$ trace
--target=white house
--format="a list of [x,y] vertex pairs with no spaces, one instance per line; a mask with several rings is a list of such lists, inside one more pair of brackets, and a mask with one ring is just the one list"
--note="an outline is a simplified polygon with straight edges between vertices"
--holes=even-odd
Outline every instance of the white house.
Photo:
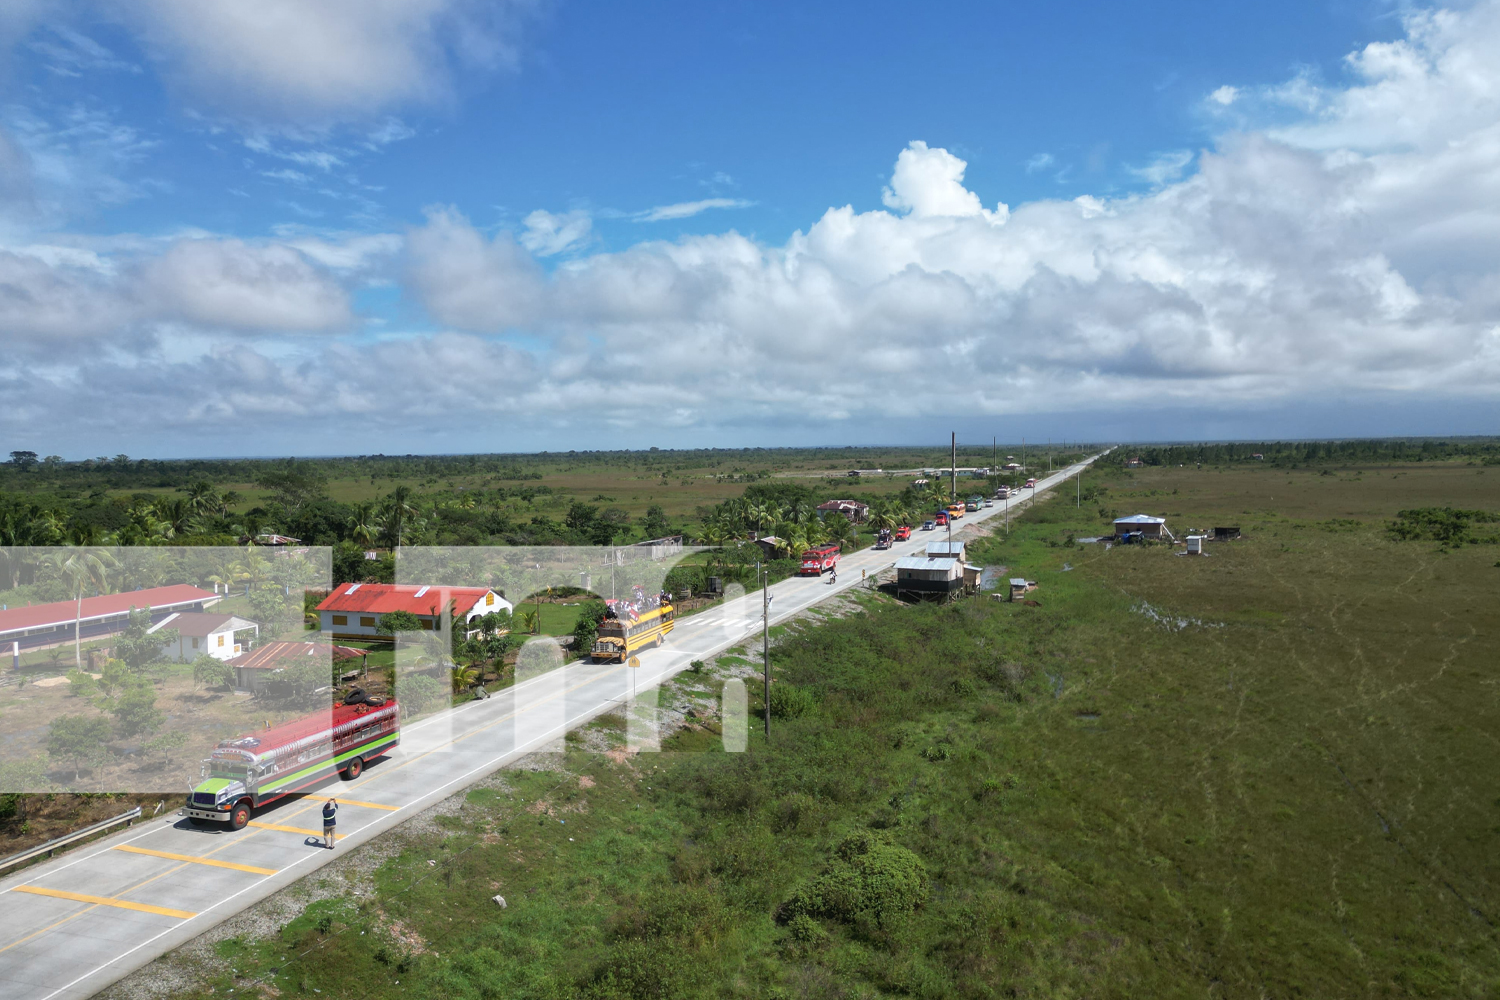
[[170,614],[149,629],[148,634],[175,629],[178,633],[177,641],[163,645],[162,656],[178,662],[188,662],[205,653],[217,659],[228,660],[244,651],[242,645],[235,643],[234,633],[252,629],[258,638],[259,625],[252,621],[228,614],[197,613],[186,612]]
[[377,637],[380,616],[398,611],[409,612],[417,617],[423,630],[438,630],[445,608],[449,609],[456,620],[468,622],[500,610],[513,611],[513,605],[499,594],[486,588],[401,585],[370,583],[346,583],[339,586],[318,605],[321,631],[336,638],[353,639]]

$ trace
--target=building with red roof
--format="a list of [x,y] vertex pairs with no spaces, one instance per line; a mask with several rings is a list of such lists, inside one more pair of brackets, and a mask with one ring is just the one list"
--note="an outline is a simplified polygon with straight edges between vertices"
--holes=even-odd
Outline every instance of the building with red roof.
[[22,650],[47,647],[73,639],[76,622],[82,639],[90,639],[111,636],[124,630],[130,610],[150,609],[154,624],[173,612],[201,612],[221,599],[221,596],[190,585],[174,585],[85,598],[79,603],[73,600],[0,610],[0,647],[8,649],[16,642]]
[[346,583],[340,585],[318,605],[321,631],[339,639],[366,639],[379,637],[378,622],[382,615],[400,611],[416,616],[424,630],[438,629],[445,609],[456,619],[467,622],[499,610],[512,611],[514,606],[494,591],[487,588],[403,585],[371,583]]

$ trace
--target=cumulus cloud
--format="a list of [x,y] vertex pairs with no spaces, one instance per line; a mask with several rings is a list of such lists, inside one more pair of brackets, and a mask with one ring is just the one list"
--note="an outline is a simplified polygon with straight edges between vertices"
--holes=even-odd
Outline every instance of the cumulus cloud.
[[[434,208],[400,240],[369,247],[184,243],[112,278],[80,258],[0,257],[0,310],[8,329],[104,330],[111,307],[211,329],[241,315],[236,330],[335,329],[348,320],[347,286],[399,259],[401,280],[444,332],[378,343],[378,367],[403,374],[375,398],[326,374],[372,361],[371,347],[328,336],[291,358],[257,347],[243,334],[220,341],[212,362],[237,374],[216,415],[270,419],[279,411],[366,426],[410,426],[478,412],[506,415],[505,427],[573,427],[609,445],[616,431],[724,426],[795,429],[844,418],[869,427],[902,399],[946,400],[955,414],[1164,409],[1192,412],[1313,405],[1339,399],[1495,401],[1500,374],[1500,64],[1500,1],[1456,11],[1410,13],[1405,38],[1356,52],[1342,90],[1300,76],[1276,86],[1237,90],[1224,136],[1191,162],[1178,152],[1140,168],[1152,189],[1127,196],[1034,201],[1011,208],[966,186],[963,158],[919,141],[898,152],[878,210],[836,206],[777,246],[731,232],[641,243],[619,252],[576,253],[587,233],[582,219],[539,211],[518,232],[483,233],[454,208]],[[575,251],[549,271],[537,257]]]
[[[524,330],[542,339],[539,358],[586,340],[674,413],[714,414],[731,405],[751,421],[777,413],[874,415],[897,393],[939,392],[975,413],[1038,407],[1241,406],[1323,399],[1338,393],[1440,394],[1492,398],[1500,379],[1500,295],[1493,294],[1500,205],[1500,71],[1482,56],[1500,47],[1491,3],[1468,14],[1412,15],[1407,40],[1351,58],[1358,80],[1342,92],[1323,92],[1301,126],[1232,132],[1196,161],[1185,151],[1167,153],[1137,171],[1155,190],[1127,197],[1042,201],[990,210],[963,182],[967,164],[951,152],[915,141],[899,153],[879,212],[836,207],[778,248],[730,234],[690,237],[577,259],[548,277],[505,237],[490,241],[450,214],[433,221],[409,247],[425,298],[440,321],[475,331]],[[1435,93],[1464,93],[1470,103],[1440,135],[1400,124],[1377,130],[1379,118],[1420,119]],[[427,240],[465,249],[452,267],[426,255]],[[827,373],[813,385],[783,376],[788,367]]]
[[[164,329],[182,333],[245,335],[325,333],[350,328],[354,320],[346,278],[370,273],[352,263],[390,255],[392,237],[358,237],[343,244],[307,239],[300,248],[286,243],[257,243],[210,237],[188,237],[163,242],[126,240],[99,249],[59,244],[33,244],[0,250],[0,351],[15,365],[23,361],[64,368],[79,363],[80,352],[104,358],[115,348],[145,349]],[[346,280],[337,273],[342,264]]]
[[458,67],[492,69],[513,65],[517,57],[516,31],[532,4],[523,0],[495,3],[466,0],[263,0],[253,3],[202,3],[197,0],[145,0],[122,8],[122,16],[140,33],[150,54],[192,104],[254,122],[315,126],[376,115],[394,107],[443,101],[451,91],[453,71]]
[[890,185],[882,193],[883,205],[907,213],[916,218],[936,216],[980,216],[995,222],[1003,222],[1009,209],[1002,202],[993,213],[983,208],[977,194],[966,189],[962,184],[967,163],[943,149],[930,149],[924,141],[915,140],[899,154]]
[[139,277],[152,315],[212,329],[260,331],[326,331],[346,328],[353,319],[346,290],[293,248],[279,245],[253,246],[236,239],[180,240],[165,253],[145,264]]
[[433,208],[428,211],[426,224],[411,231],[406,241],[410,262],[409,281],[441,322],[469,330],[494,331],[524,323],[540,315],[537,309],[542,285],[541,270],[508,231],[489,241],[453,208]]

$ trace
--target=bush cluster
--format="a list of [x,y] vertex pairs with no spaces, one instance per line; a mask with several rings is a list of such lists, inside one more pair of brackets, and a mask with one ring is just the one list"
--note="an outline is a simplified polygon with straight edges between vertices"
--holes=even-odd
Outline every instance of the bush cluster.
[[834,858],[825,871],[816,878],[797,887],[779,909],[778,920],[788,925],[804,916],[851,922],[862,916],[872,916],[881,923],[902,913],[908,913],[925,903],[928,895],[926,867],[915,853],[893,842],[882,832],[864,830],[848,835],[835,849]]
[[771,687],[770,705],[772,717],[782,719],[795,719],[811,713],[816,707],[815,695],[809,689],[792,685],[782,681],[774,683]]

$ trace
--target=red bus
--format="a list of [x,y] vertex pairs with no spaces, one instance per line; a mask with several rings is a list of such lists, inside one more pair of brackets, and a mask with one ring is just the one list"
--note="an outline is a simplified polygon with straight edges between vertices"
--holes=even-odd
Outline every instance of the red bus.
[[840,553],[840,546],[836,543],[829,543],[805,550],[802,555],[802,563],[800,575],[821,576],[823,572],[834,570],[839,559]]
[[233,829],[243,829],[257,807],[320,782],[339,771],[347,780],[359,776],[366,761],[383,755],[400,743],[400,709],[395,699],[376,703],[345,704],[234,739],[221,741],[203,764],[203,781],[189,794],[184,812],[195,825],[206,821],[227,823]]

